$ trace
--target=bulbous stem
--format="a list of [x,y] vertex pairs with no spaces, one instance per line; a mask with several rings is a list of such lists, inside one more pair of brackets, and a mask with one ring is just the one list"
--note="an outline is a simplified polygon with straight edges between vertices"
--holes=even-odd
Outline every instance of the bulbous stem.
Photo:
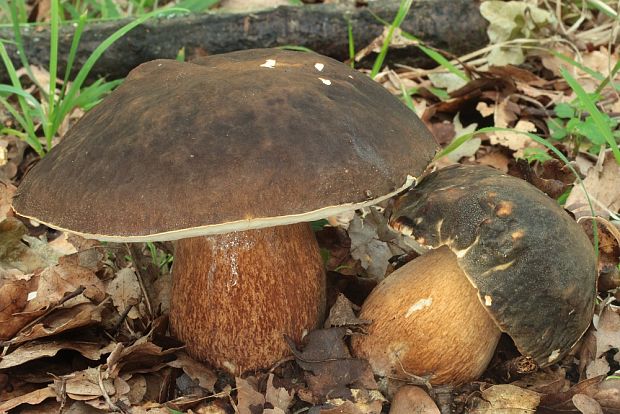
[[310,226],[306,223],[179,240],[175,250],[170,318],[171,329],[174,335],[186,344],[188,353],[194,357],[237,375],[252,370],[265,369],[291,353],[283,335],[299,341],[304,333],[313,329],[321,322],[325,311],[325,274],[318,246]]

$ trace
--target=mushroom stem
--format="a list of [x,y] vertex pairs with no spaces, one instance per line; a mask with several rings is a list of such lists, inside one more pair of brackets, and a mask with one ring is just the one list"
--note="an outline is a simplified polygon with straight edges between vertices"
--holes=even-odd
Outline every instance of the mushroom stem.
[[491,359],[501,333],[479,299],[477,292],[458,265],[456,255],[446,247],[440,247],[412,261],[390,275],[375,288],[363,305],[360,318],[372,321],[367,335],[354,337],[352,343],[354,355],[368,359],[376,374],[404,379],[411,375],[429,376],[431,384],[460,384],[473,380],[482,374]]
[[187,350],[192,356],[237,375],[252,370],[267,368],[289,354],[290,350],[284,339],[284,334],[299,342],[304,333],[316,327],[323,318],[325,307],[325,275],[318,245],[309,224],[300,223],[291,225],[178,240],[175,251],[170,319],[172,333],[187,345]]

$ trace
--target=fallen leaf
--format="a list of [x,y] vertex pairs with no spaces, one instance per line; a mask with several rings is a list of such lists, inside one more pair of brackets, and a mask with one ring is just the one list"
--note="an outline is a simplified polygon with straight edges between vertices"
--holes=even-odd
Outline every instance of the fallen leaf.
[[4,355],[0,361],[0,369],[5,369],[23,364],[33,360],[45,357],[52,357],[62,350],[73,350],[78,352],[83,356],[91,360],[98,360],[102,355],[110,352],[112,348],[113,344],[109,344],[106,346],[101,346],[101,344],[95,343],[72,341],[34,341],[25,344],[19,347],[7,355]]
[[347,330],[341,326],[337,328],[320,329],[310,332],[304,339],[303,351],[298,351],[290,340],[289,344],[299,366],[306,371],[306,380],[313,396],[316,401],[325,401],[327,397],[348,399],[352,397],[351,388],[376,389],[377,387],[371,367],[367,361],[351,357],[349,350],[344,341]]
[[337,297],[336,301],[330,310],[328,317],[325,322],[324,326],[325,328],[341,326],[347,327],[351,327],[369,324],[371,322],[360,320],[355,314],[353,309],[354,305],[357,310],[361,309],[346,298],[346,296],[340,293]]
[[[534,36],[534,32],[544,26],[554,22],[553,14],[527,1],[493,1],[484,1],[480,6],[480,14],[490,22],[487,31],[491,44],[496,44],[517,38],[529,38]],[[487,57],[489,64],[495,66],[502,66],[508,64],[522,64],[525,58],[521,48],[517,45],[516,47],[495,47]]]
[[13,216],[12,211],[12,200],[16,190],[16,187],[9,182],[0,179],[0,222],[6,220],[8,216]]
[[577,394],[572,397],[572,401],[575,407],[583,414],[603,414],[603,410],[598,402],[592,398],[584,394]]
[[480,414],[495,413],[528,414],[535,412],[541,401],[541,394],[520,388],[516,386],[508,384],[501,384],[499,385],[494,385],[486,389],[481,392],[482,398],[475,398],[473,406],[468,412],[473,414],[476,413]]
[[13,217],[8,217],[0,223],[0,267],[7,269],[17,269],[25,273],[31,273],[44,268],[51,264],[55,264],[58,257],[46,258],[42,257],[30,248],[22,241],[22,237],[26,236],[27,230],[23,223],[19,220]]
[[552,159],[545,161],[542,165],[542,173],[537,173],[527,161],[523,159],[518,159],[509,169],[509,174],[516,177],[521,178],[528,182],[552,198],[557,200],[572,184],[577,179],[567,166],[557,159]]
[[244,379],[237,377],[235,379],[237,391],[237,409],[240,414],[253,414],[262,412],[265,401],[263,394],[257,391],[257,387],[254,381],[256,379],[250,378]]
[[214,386],[217,380],[217,375],[209,368],[206,365],[191,358],[184,352],[177,352],[175,360],[168,362],[169,366],[182,369],[192,380],[197,381],[202,388],[212,393],[214,392]]
[[106,291],[111,298],[114,305],[120,314],[123,314],[127,309],[131,308],[127,314],[130,319],[136,319],[140,317],[140,314],[136,308],[142,295],[138,279],[134,270],[128,267],[119,270],[114,278],[107,284]]
[[101,313],[104,302],[98,306],[91,303],[86,303],[78,305],[68,309],[59,309],[39,322],[20,333],[14,338],[7,342],[14,345],[26,342],[32,340],[46,337],[77,328],[94,324],[101,321]]
[[[617,213],[620,209],[620,175],[620,166],[616,161],[611,153],[608,153],[602,165],[602,172],[593,167],[587,173],[583,183],[593,204],[596,215],[608,218],[610,212]],[[566,202],[567,208],[573,212],[578,218],[584,216],[591,216],[587,200],[581,185],[574,187]]]
[[265,402],[271,404],[275,410],[279,410],[283,413],[288,412],[288,408],[293,404],[294,391],[289,392],[289,391],[282,387],[274,388],[273,382],[274,376],[273,374],[269,374],[265,396]]
[[0,403],[0,413],[8,412],[10,410],[23,404],[37,405],[48,398],[56,397],[57,395],[55,390],[49,387],[46,387],[12,399]]

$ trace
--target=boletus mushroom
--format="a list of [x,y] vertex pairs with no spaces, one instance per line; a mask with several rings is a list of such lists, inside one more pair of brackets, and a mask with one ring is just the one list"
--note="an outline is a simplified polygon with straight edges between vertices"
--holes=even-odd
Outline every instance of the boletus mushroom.
[[432,384],[461,384],[477,378],[487,367],[502,331],[509,335],[522,355],[531,358],[541,367],[548,366],[563,357],[585,332],[592,318],[595,297],[596,257],[590,241],[577,223],[553,200],[523,180],[505,175],[489,167],[475,166],[452,166],[430,174],[408,192],[396,198],[389,219],[392,228],[415,239],[432,250],[395,271],[380,283],[363,304],[360,317],[372,321],[367,335],[353,338],[353,349],[357,356],[367,358],[378,375],[406,378],[410,374],[429,377]]
[[176,240],[170,319],[172,332],[185,342],[190,355],[236,374],[270,366],[289,353],[284,334],[297,340],[320,323],[325,307],[325,284],[323,267],[316,241],[307,222],[381,202],[406,188],[421,174],[436,152],[436,144],[419,119],[380,85],[343,64],[318,54],[264,48],[216,55],[186,63],[161,59],[142,64],[131,72],[123,84],[73,126],[60,143],[26,175],[13,201],[16,213],[61,230],[100,240],[119,242]]

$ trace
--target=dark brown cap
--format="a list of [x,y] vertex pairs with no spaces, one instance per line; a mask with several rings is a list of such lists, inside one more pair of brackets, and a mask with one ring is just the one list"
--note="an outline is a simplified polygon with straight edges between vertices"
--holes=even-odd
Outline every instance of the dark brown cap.
[[263,48],[202,58],[189,64],[166,59],[148,62],[133,70],[123,84],[77,123],[57,146],[26,175],[13,202],[17,213],[54,227],[102,240],[123,241],[166,240],[312,220],[378,202],[407,187],[423,171],[436,152],[436,143],[419,119],[411,111],[377,83],[341,63],[321,55]]
[[549,365],[564,356],[583,334],[591,322],[596,291],[596,258],[593,247],[580,226],[553,200],[525,181],[505,175],[491,168],[479,166],[452,166],[428,175],[421,184],[396,200],[389,224],[401,232],[411,235],[422,244],[435,248],[446,244],[455,254],[461,268],[478,291],[479,298],[501,330],[509,334],[522,354],[534,358],[540,366]]

